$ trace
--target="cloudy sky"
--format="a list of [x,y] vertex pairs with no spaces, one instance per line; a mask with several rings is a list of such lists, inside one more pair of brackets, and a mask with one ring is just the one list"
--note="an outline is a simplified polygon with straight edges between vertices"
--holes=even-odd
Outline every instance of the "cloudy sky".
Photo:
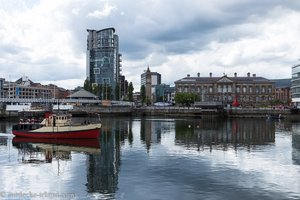
[[162,74],[162,83],[174,85],[174,81],[182,78],[189,74],[196,76],[198,72],[203,76],[208,76],[211,71],[214,76],[222,76],[224,73],[231,77],[236,71],[239,76],[246,76],[247,72],[271,79],[291,77],[291,66],[300,63],[300,1],[292,0],[182,0],[132,0],[128,1],[120,0],[0,0],[0,77],[13,81],[24,75],[29,77],[33,82],[52,83],[70,89],[83,85],[86,75],[86,49],[87,29],[94,29],[98,30],[110,27],[114,27],[120,39],[120,53],[122,53],[122,72],[128,80],[134,83],[135,91],[139,91],[140,83],[140,74],[150,66],[150,70]]

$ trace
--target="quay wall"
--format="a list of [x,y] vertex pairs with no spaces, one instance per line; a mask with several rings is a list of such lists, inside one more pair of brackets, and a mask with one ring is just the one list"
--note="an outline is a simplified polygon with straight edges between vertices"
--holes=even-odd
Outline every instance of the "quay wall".
[[[127,116],[166,116],[175,117],[177,116],[182,117],[186,116],[191,117],[208,117],[212,116],[233,118],[240,117],[247,118],[245,117],[255,118],[259,117],[261,118],[266,117],[267,114],[281,114],[288,118],[295,119],[300,118],[300,111],[296,110],[293,111],[289,109],[280,109],[258,108],[242,108],[220,109],[203,109],[196,107],[179,107],[175,106],[165,107],[158,107],[152,106],[142,107],[120,106],[75,106],[71,112],[71,113],[76,116],[94,114],[99,114],[102,116],[114,116],[118,115]],[[6,111],[0,110],[0,118],[5,119],[5,118],[18,117],[18,112]]]
[[232,118],[236,117],[240,117],[259,118],[263,118],[267,116],[265,115],[272,114],[280,114],[286,117],[292,117],[293,115],[296,116],[297,114],[298,113],[294,113],[289,109],[280,109],[262,108],[231,108],[233,109],[228,109],[225,111],[227,117],[232,117]]

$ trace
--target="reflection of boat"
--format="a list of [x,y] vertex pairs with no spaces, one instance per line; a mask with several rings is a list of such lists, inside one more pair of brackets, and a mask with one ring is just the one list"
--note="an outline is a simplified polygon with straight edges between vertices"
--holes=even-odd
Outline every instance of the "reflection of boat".
[[75,124],[71,123],[71,114],[51,114],[47,113],[43,121],[39,123],[35,120],[21,121],[21,119],[19,124],[13,126],[12,133],[19,137],[42,138],[70,139],[71,138],[98,138],[100,134],[101,125],[100,121],[96,123],[92,123],[86,122],[79,124]]
[[92,154],[96,154],[100,153],[100,145],[98,140],[94,139],[60,139],[58,140],[54,139],[36,138],[14,137],[12,141],[13,145],[17,147],[21,156],[22,163],[32,163],[36,164],[45,163],[51,163],[54,158],[58,160],[70,160],[72,151],[78,152],[82,152]]
[[14,137],[12,141],[14,145],[23,144],[28,144],[34,147],[45,150],[53,150],[53,149],[61,151],[68,151],[68,152],[72,151],[90,153],[99,153],[100,151],[100,145],[98,140],[96,139],[58,139],[34,138],[18,137]]
[[266,115],[267,119],[284,119],[285,117],[283,115],[279,114],[268,114]]

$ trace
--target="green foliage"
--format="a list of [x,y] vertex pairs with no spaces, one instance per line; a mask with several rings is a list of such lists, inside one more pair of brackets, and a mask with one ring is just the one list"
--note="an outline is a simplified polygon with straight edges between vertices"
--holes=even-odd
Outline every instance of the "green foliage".
[[129,101],[133,101],[133,92],[134,88],[132,82],[130,82],[128,86],[128,99]]
[[93,92],[93,90],[92,85],[88,79],[86,79],[84,83],[84,86],[83,86],[86,91]]
[[140,91],[140,95],[142,103],[145,103],[146,101],[146,90],[144,85],[142,85]]
[[99,97],[102,91],[102,85],[100,85],[96,84],[98,85],[93,85],[92,89],[92,93]]
[[198,99],[196,94],[192,93],[176,93],[175,97],[175,101],[176,103],[188,106],[193,103]]

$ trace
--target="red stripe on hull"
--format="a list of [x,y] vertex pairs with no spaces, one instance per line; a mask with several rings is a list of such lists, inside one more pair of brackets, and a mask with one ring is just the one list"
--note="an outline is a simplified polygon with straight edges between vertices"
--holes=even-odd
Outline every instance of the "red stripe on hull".
[[100,129],[94,129],[90,130],[81,131],[63,132],[41,132],[43,133],[25,131],[17,130],[13,130],[12,132],[15,136],[19,137],[38,138],[44,138],[63,139],[94,139],[99,137],[100,135]]

